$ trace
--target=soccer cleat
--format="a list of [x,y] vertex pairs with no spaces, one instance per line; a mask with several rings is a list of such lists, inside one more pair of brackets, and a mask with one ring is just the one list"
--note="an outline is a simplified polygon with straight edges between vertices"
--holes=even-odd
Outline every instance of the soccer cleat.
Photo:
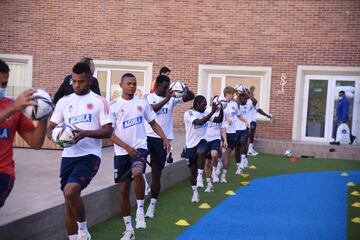
[[243,168],[249,167],[248,166],[248,162],[247,158],[242,159],[242,162],[241,163],[243,164]]
[[212,179],[213,183],[219,183],[220,179],[219,181],[219,178],[217,174],[212,174]]
[[221,181],[219,182],[223,183],[227,183],[226,176],[222,175],[221,177]]
[[192,203],[196,203],[200,202],[200,197],[197,191],[194,191],[193,194],[191,201]]
[[78,231],[77,240],[91,240],[91,236],[89,232],[87,231],[82,231],[80,230]]
[[241,175],[242,174],[242,170],[239,166],[239,169],[238,167],[235,173],[237,175]]
[[140,214],[136,214],[136,229],[144,229],[146,228],[146,224],[144,214],[142,213]]
[[209,184],[208,183],[206,190],[205,188],[205,192],[209,192],[207,193],[211,192],[214,192],[213,185]]
[[154,205],[152,205],[150,204],[145,215],[146,218],[154,218],[154,215],[155,209]]
[[249,150],[247,155],[252,156],[257,156],[259,153],[254,150],[251,151]]
[[203,178],[200,176],[198,176],[197,179],[197,187],[199,188],[203,188],[204,187]]
[[125,230],[127,231],[123,232],[122,238],[119,240],[135,240],[135,237],[134,230]]

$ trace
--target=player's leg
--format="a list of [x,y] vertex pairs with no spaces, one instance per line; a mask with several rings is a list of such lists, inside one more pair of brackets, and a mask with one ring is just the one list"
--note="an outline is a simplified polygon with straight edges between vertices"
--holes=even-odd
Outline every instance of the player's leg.
[[212,170],[212,180],[214,183],[220,181],[216,171],[217,169],[218,161],[219,157],[219,153],[221,150],[221,140],[217,139],[217,140],[212,141],[210,147],[211,162]]
[[197,175],[197,187],[201,187],[200,188],[204,187],[203,179],[203,175],[205,166],[205,162],[207,149],[207,141],[205,140],[201,140],[198,144],[196,153],[197,155],[198,174]]
[[235,173],[236,175],[240,175],[242,172],[243,167],[244,169],[243,163],[241,161],[241,143],[240,139],[241,131],[237,130],[239,131],[236,131],[236,138],[235,153],[235,157],[237,168],[236,172]]
[[252,121],[250,124],[249,138],[248,155],[253,156],[259,155],[258,154],[255,150],[253,146],[254,138],[256,130],[256,126],[257,126],[255,121]]
[[247,148],[249,129],[245,129],[240,132],[240,145],[241,161],[241,165],[242,169],[247,167],[248,166],[248,162],[246,154],[247,152]]
[[140,152],[140,157],[136,158],[131,158],[132,165],[132,169],[131,169],[135,184],[135,193],[137,201],[136,222],[136,228],[141,228],[145,229],[146,227],[145,217],[144,210],[144,196],[145,184],[143,176],[143,172],[146,164],[145,160],[148,153],[147,150],[143,149],[138,149],[136,150]]
[[206,186],[205,192],[212,192],[214,191],[213,188],[211,175],[212,171],[212,164],[211,153],[211,149],[208,145],[208,150],[206,154],[205,165],[205,173],[207,184],[207,188]]
[[225,153],[225,159],[223,169],[221,176],[220,182],[223,183],[227,183],[226,176],[230,166],[231,157],[231,153],[235,146],[236,142],[236,134],[234,133],[228,133],[227,136],[228,147],[226,148]]
[[186,148],[185,151],[185,158],[187,162],[187,164],[189,168],[190,173],[190,177],[189,178],[192,190],[192,197],[191,202],[198,202],[200,201],[200,197],[198,192],[197,189],[197,182],[196,184],[197,176],[197,153],[196,155],[197,146],[196,146],[192,148]]
[[4,204],[6,199],[9,195],[14,185],[15,177],[8,174],[2,173],[0,173],[0,208],[3,207]]

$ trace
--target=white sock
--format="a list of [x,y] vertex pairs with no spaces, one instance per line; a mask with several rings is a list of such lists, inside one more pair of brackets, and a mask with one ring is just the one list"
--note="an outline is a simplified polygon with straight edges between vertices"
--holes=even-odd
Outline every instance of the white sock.
[[208,185],[212,185],[212,183],[211,178],[206,178],[207,183]]
[[247,157],[246,156],[245,154],[241,154],[241,160],[243,160]]
[[192,190],[194,192],[192,193],[197,192],[197,186],[196,185],[192,185]]
[[156,203],[157,203],[157,199],[153,198],[152,197],[150,201],[150,205],[151,205],[155,207]]
[[133,229],[131,221],[131,216],[127,216],[123,217],[123,218],[126,228],[126,230],[133,230]]
[[88,231],[87,228],[87,222],[85,221],[83,222],[77,222],[78,226],[78,231]]
[[75,235],[69,235],[68,238],[70,240],[77,240],[77,234],[73,234]]
[[225,176],[227,175],[227,170],[225,169],[223,169],[222,175]]
[[213,173],[217,172],[216,171],[216,167],[214,165],[212,168]]
[[253,150],[253,143],[250,143],[249,146],[249,148],[252,152]]
[[144,214],[144,199],[140,200],[137,200],[137,214]]
[[202,177],[203,175],[204,170],[202,169],[198,169],[198,177]]
[[237,163],[237,167],[238,169],[241,168],[241,163]]

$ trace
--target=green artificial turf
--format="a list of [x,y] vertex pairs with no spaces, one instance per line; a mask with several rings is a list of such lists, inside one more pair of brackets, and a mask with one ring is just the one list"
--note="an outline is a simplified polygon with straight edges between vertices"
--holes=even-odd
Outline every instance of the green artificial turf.
[[[292,162],[287,158],[276,155],[262,154],[255,157],[249,157],[249,165],[256,165],[256,169],[251,169],[247,168],[244,173],[251,174],[247,179],[234,174],[236,165],[234,161],[231,162],[230,170],[227,177],[228,183],[226,184],[215,183],[214,186],[215,191],[211,193],[204,193],[202,189],[199,190],[201,201],[200,203],[190,203],[192,192],[189,181],[184,181],[169,189],[161,193],[157,205],[154,219],[146,219],[147,229],[135,230],[136,239],[144,239],[149,240],[154,239],[158,240],[163,239],[175,239],[186,227],[175,226],[175,222],[181,219],[187,220],[190,224],[194,224],[200,217],[212,209],[199,209],[198,206],[202,203],[207,203],[214,207],[226,197],[225,192],[229,190],[235,190],[241,187],[240,181],[250,181],[252,179],[291,173],[330,171],[360,170],[360,161],[336,160],[332,159],[302,158],[297,159],[297,162]],[[122,218],[118,215],[91,228],[92,239],[100,240],[103,239],[119,239],[125,228]],[[360,202],[360,197],[351,196],[349,190],[348,199],[348,240],[360,239],[360,225],[349,221],[356,217],[360,217],[360,208],[356,208],[351,206],[356,200]],[[131,216],[135,216],[136,209],[133,207]],[[351,187],[351,191],[355,189],[360,191],[360,187]],[[149,203],[148,198],[145,205],[145,212]],[[133,218],[133,225],[135,228],[135,219]]]

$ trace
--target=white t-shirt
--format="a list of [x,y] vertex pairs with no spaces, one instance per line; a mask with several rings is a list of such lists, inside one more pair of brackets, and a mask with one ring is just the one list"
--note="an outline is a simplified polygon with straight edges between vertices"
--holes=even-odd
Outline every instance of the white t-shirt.
[[[165,134],[168,139],[173,139],[173,110],[176,105],[183,102],[182,98],[177,98],[171,97],[169,101],[159,110],[155,113],[158,115],[156,117],[156,121],[161,127]],[[155,94],[157,93],[154,93],[147,95],[147,100],[149,104],[156,104],[162,101],[166,97],[162,97]],[[150,126],[149,124],[145,124],[147,136],[153,137],[160,138],[153,130]]]
[[251,121],[256,122],[257,109],[258,110],[259,109],[258,105],[257,105],[253,107],[252,112],[252,121],[251,119],[250,123]]
[[222,125],[223,128],[226,128],[226,132],[229,133],[236,133],[236,122],[239,120],[238,117],[240,114],[238,111],[238,106],[236,102],[234,101],[230,101],[227,105],[227,106],[224,110],[224,117]]
[[193,109],[190,109],[184,113],[184,118],[186,134],[186,147],[189,148],[195,147],[202,139],[205,139],[206,129],[207,125],[206,123],[202,125],[196,125],[192,122],[196,119],[200,119],[204,117],[206,115],[203,113],[201,113]]
[[[110,108],[111,118],[113,122],[114,128],[114,134],[120,139],[130,146],[136,149],[140,148],[147,149],[147,137],[145,129],[144,121],[150,122],[156,119],[156,115],[152,108],[144,98],[134,98],[130,100],[126,100],[120,97],[110,102]],[[116,144],[114,144],[115,155],[127,155],[128,153],[125,149]]]
[[[219,110],[217,111],[216,111],[207,123],[206,133],[205,138],[208,142],[218,139],[222,140],[221,139],[221,132],[222,122],[218,123],[216,123],[213,121],[215,117],[219,116],[220,112]],[[211,107],[208,107],[205,112],[205,115],[209,114],[211,111]]]
[[246,120],[250,123],[252,121],[253,117],[253,113],[254,107],[253,103],[251,99],[248,99],[245,105],[240,105],[239,108],[240,114],[244,116]]
[[[87,95],[77,95],[74,93],[60,99],[56,106],[51,118],[50,121],[58,124],[64,122],[84,130],[96,130],[101,129],[101,126],[111,123],[108,102],[102,97],[90,91]],[[87,137],[80,140],[75,144],[70,147],[63,150],[62,157],[75,157],[93,154],[101,157],[101,139],[97,139]]]

